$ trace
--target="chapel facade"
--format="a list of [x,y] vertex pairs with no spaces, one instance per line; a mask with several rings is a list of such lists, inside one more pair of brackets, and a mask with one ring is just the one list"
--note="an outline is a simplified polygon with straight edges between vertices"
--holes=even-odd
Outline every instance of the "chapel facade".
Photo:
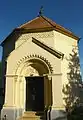
[[[34,19],[24,24],[13,30],[13,31],[1,44],[3,48],[2,65],[3,63],[2,77],[5,90],[5,100],[2,111],[1,113],[2,117],[6,114],[8,120],[15,120],[20,119],[25,120],[25,119],[27,115],[27,120],[32,120],[31,116],[33,115],[38,120],[39,120],[41,115],[39,117],[33,114],[43,112],[47,109],[50,114],[52,120],[56,119],[61,116],[65,120],[66,116],[64,104],[65,104],[63,99],[64,95],[62,91],[63,87],[63,85],[67,83],[68,81],[67,75],[68,71],[68,62],[66,58],[70,56],[69,55],[74,47],[78,50],[78,42],[79,38],[71,32],[68,30],[57,24],[48,18],[40,15]],[[63,111],[65,112],[60,112]]]

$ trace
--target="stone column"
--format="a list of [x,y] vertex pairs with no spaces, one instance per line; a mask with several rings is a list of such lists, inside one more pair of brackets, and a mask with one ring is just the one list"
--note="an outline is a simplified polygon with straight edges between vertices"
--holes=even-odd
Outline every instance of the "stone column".
[[13,100],[14,99],[13,101],[16,108],[16,91],[17,93],[16,88],[17,80],[18,76],[15,76],[14,79],[14,84],[13,82],[14,86],[14,91],[13,92],[14,96]]
[[48,101],[50,108],[52,105],[52,76],[49,76],[48,74],[48,94],[49,92],[48,97]]
[[24,79],[23,78],[25,77],[20,77],[20,82],[19,80],[20,88],[20,108],[23,108],[24,106]]
[[49,95],[48,90],[49,89],[48,86],[49,88],[48,83],[48,76],[44,76],[44,103],[46,108],[49,104],[48,95]]
[[44,76],[44,99],[45,107],[51,107],[52,103],[52,77],[48,75]]
[[20,87],[19,80],[19,76],[16,82],[16,107],[19,108],[20,102]]
[[25,85],[24,87],[26,80],[25,82],[24,76],[19,76],[16,82],[16,103],[17,113],[17,117],[21,116],[25,108],[25,104],[24,106],[25,102]]
[[26,99],[26,81],[24,76],[22,76],[21,78],[20,76],[19,87],[20,91],[19,89],[20,93],[20,97],[19,95],[20,99],[20,106],[19,107],[25,111]]
[[23,79],[23,104],[24,112],[26,108],[25,109],[26,105],[26,81],[24,76]]

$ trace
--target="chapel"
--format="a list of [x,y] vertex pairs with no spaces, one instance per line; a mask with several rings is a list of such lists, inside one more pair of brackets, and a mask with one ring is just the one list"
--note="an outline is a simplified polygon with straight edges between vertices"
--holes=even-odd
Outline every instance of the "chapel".
[[1,44],[3,48],[2,63],[3,64],[2,75],[3,84],[5,91],[5,95],[4,104],[1,113],[2,118],[5,114],[8,120],[47,120],[57,120],[60,116],[61,120],[66,120],[66,116],[64,104],[64,98],[63,100],[64,95],[62,91],[63,87],[63,85],[67,83],[68,81],[67,75],[68,71],[68,62],[66,58],[70,56],[69,55],[74,47],[78,50],[78,44],[79,38],[70,31],[61,26],[55,22],[48,18],[43,15],[39,14],[40,15],[30,21],[27,22],[14,29],[11,33]]

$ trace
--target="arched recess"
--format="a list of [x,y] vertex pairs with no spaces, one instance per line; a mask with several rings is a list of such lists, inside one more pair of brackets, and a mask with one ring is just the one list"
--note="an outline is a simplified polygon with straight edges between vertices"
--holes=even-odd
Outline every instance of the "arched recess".
[[[23,70],[25,70],[26,69],[27,72],[27,69],[25,68],[28,68],[30,66],[32,66],[32,68],[37,69],[38,67],[39,73],[39,74],[43,75],[44,74],[49,74],[53,73],[53,69],[49,61],[45,58],[41,56],[37,55],[30,55],[28,56],[29,55],[25,56],[21,59],[19,60],[15,68],[14,73],[16,75],[25,75],[23,74]],[[42,67],[44,67],[44,69],[45,71],[43,73],[39,70],[38,65]],[[45,70],[45,69],[46,69],[47,70]],[[28,75],[29,75],[29,74],[28,73]]]
[[52,84],[53,83],[49,82],[48,74],[51,74],[53,71],[51,65],[48,61],[48,60],[41,56],[37,55],[29,55],[31,56],[27,56],[21,59],[18,63],[15,71],[15,75],[17,75],[18,76],[16,82],[15,97],[16,95],[15,100],[16,107],[17,106],[23,108],[25,108],[26,94],[26,82],[25,77],[32,76],[30,77],[35,76],[43,76],[44,78],[44,102],[45,106],[47,106],[53,103],[51,103],[52,101],[51,102],[52,97],[51,99],[52,95],[52,89],[51,91],[52,87],[51,88]]

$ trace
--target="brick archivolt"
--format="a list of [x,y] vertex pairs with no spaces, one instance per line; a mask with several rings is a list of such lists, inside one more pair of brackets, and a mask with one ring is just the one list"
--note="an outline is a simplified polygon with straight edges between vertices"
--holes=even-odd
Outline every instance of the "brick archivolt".
[[25,56],[21,59],[19,60],[14,71],[15,75],[23,76],[27,76],[34,75],[34,76],[39,75],[48,74],[53,72],[53,71],[52,67],[50,63],[47,59],[42,56],[38,55],[34,54],[36,55],[29,55]]

